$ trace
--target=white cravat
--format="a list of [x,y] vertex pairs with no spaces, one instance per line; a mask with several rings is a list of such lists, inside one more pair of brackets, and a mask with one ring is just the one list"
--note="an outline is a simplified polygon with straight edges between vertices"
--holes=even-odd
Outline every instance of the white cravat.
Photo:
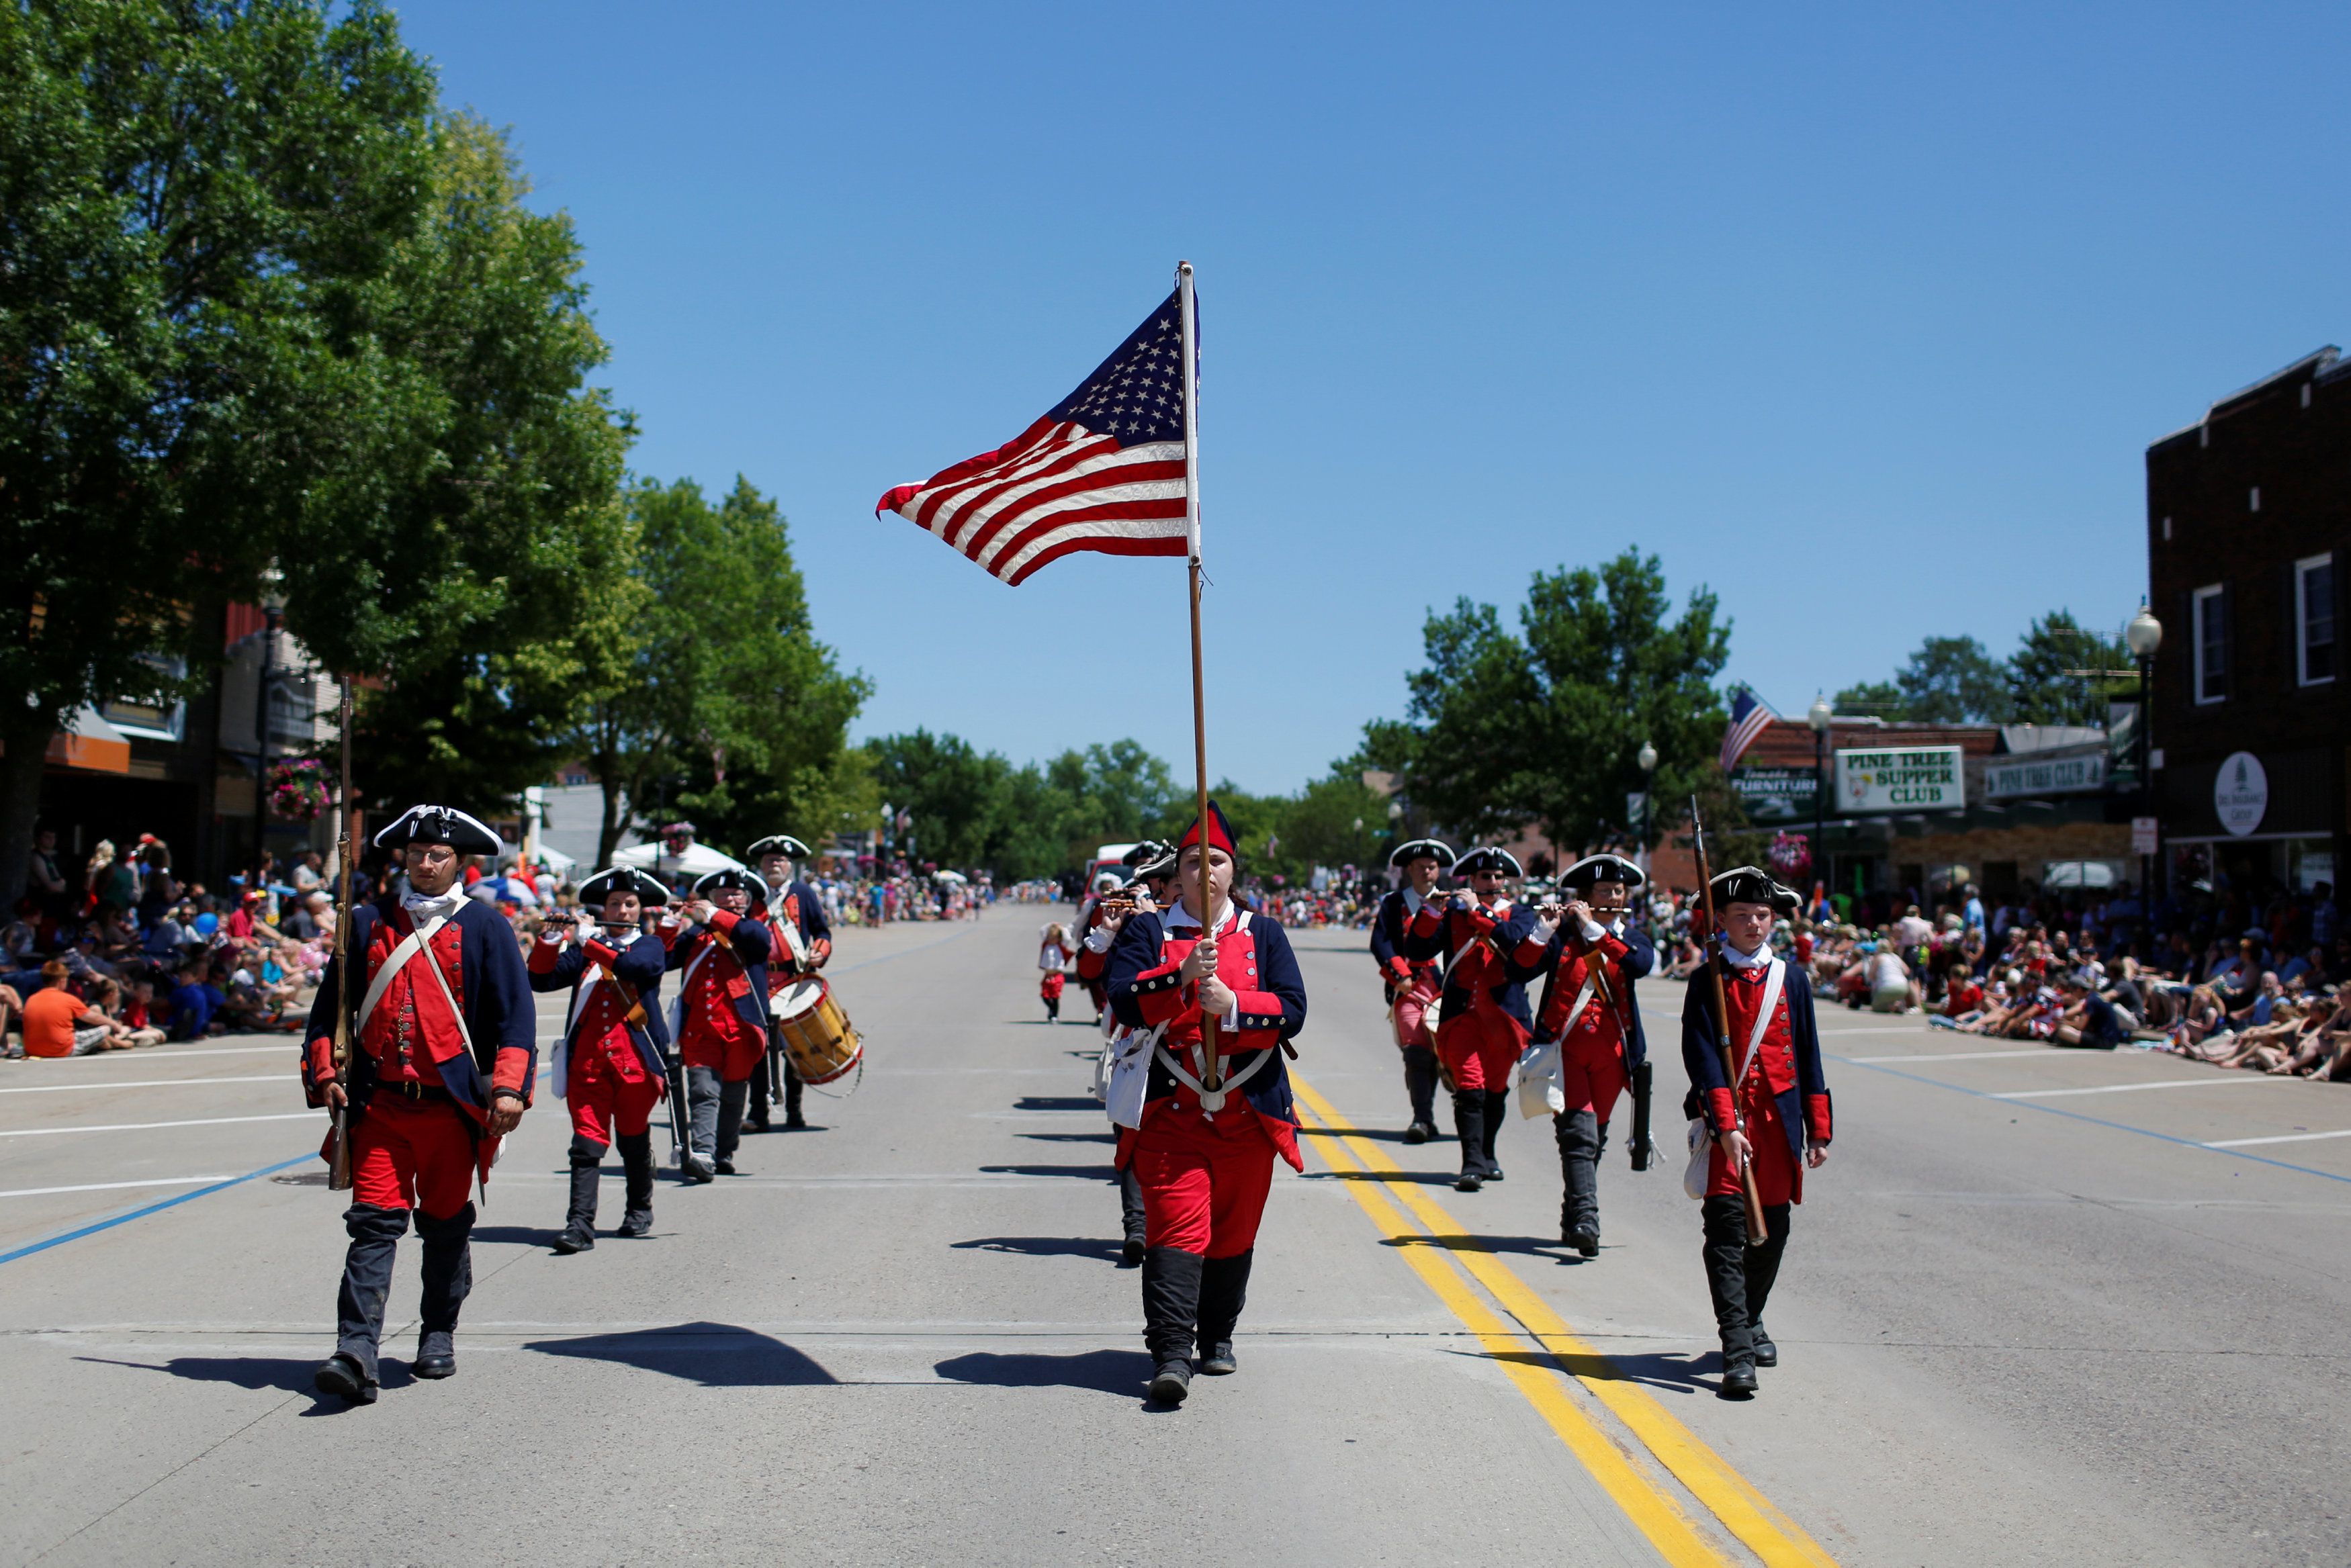
[[434,919],[446,919],[454,916],[465,901],[465,895],[461,888],[454,886],[444,894],[435,897],[425,897],[404,886],[401,897],[401,905],[414,922],[420,926]]
[[1771,961],[1768,946],[1756,953],[1745,953],[1734,948],[1726,938],[1719,944],[1724,961],[1732,967],[1742,970],[1750,970],[1765,966]]

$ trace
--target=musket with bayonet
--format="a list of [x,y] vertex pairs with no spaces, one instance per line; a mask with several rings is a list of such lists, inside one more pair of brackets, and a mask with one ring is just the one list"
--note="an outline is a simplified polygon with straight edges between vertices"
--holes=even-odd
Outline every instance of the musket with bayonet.
[[329,1190],[349,1190],[353,1185],[349,1134],[350,1070],[352,1054],[352,999],[359,990],[350,982],[349,942],[355,877],[351,767],[351,687],[348,680],[342,682],[339,722],[341,750],[339,816],[337,909],[333,957],[336,982],[331,1060],[342,1100],[331,1106]]

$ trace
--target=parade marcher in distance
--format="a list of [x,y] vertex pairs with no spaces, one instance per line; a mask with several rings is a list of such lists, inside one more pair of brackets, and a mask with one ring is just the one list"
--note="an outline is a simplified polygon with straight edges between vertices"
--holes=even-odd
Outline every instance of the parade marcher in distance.
[[[1823,1078],[1810,983],[1802,968],[1772,956],[1768,940],[1776,916],[1794,911],[1800,898],[1753,867],[1721,872],[1710,884],[1723,929],[1708,962],[1722,964],[1728,1029],[1740,1081],[1736,1090],[1725,1080],[1714,1016],[1713,976],[1703,967],[1690,977],[1683,1013],[1683,1054],[1692,1085],[1685,1108],[1691,1119],[1702,1119],[1712,1138],[1703,1210],[1703,1255],[1722,1346],[1721,1394],[1729,1398],[1753,1394],[1757,1369],[1777,1365],[1778,1350],[1762,1325],[1762,1314],[1782,1260],[1792,1206],[1802,1201],[1803,1171],[1825,1161],[1832,1135],[1831,1097]],[[1740,1167],[1751,1159],[1769,1237],[1761,1247],[1748,1244]]]
[[[1111,952],[1107,973],[1112,1005],[1131,1028],[1157,1030],[1138,1127],[1121,1130],[1115,1163],[1135,1171],[1145,1201],[1146,1247],[1142,1270],[1146,1346],[1155,1366],[1149,1396],[1162,1405],[1180,1403],[1189,1392],[1195,1347],[1206,1375],[1236,1370],[1231,1339],[1245,1300],[1254,1245],[1276,1156],[1301,1171],[1291,1093],[1282,1058],[1284,1044],[1301,1029],[1307,1006],[1302,979],[1286,935],[1273,919],[1238,909],[1231,900],[1236,839],[1214,801],[1178,842],[1178,901],[1164,913],[1137,911],[1125,922]],[[1219,1087],[1205,1090],[1206,1020],[1216,1021]]]
[[1169,900],[1165,889],[1175,875],[1175,847],[1161,840],[1144,840],[1124,852],[1121,864],[1129,868],[1129,880],[1121,886],[1106,873],[1097,879],[1097,890],[1088,898],[1070,937],[1077,948],[1072,971],[1095,1002],[1098,1024],[1107,1040],[1119,1027],[1115,1014],[1109,1010],[1104,979],[1109,953],[1118,932],[1136,906],[1136,896],[1145,891],[1144,867],[1153,867],[1160,894],[1151,901],[1161,908]]
[[528,961],[534,992],[570,991],[561,1053],[551,1075],[553,1091],[566,1099],[571,1115],[570,1196],[565,1228],[553,1245],[558,1253],[571,1253],[592,1249],[602,1158],[611,1145],[621,1148],[625,1181],[624,1216],[617,1233],[632,1239],[651,1232],[654,1170],[649,1116],[668,1093],[665,1054],[670,1037],[656,996],[669,957],[660,940],[642,930],[643,914],[666,905],[667,890],[658,879],[641,870],[616,867],[588,879],[577,891],[583,914],[574,927],[550,921]]
[[1453,850],[1439,840],[1424,837],[1397,846],[1388,862],[1402,872],[1404,885],[1382,897],[1372,927],[1369,948],[1380,970],[1395,1041],[1401,1054],[1411,1114],[1404,1142],[1424,1144],[1436,1136],[1434,1099],[1438,1079],[1434,1012],[1442,983],[1441,933],[1433,931],[1423,940],[1411,934],[1415,919],[1434,896],[1438,877],[1456,863]]
[[758,878],[728,867],[697,879],[684,914],[692,928],[676,933],[668,949],[668,966],[684,971],[676,1008],[675,1033],[687,1082],[692,1139],[682,1174],[696,1183],[735,1173],[734,1160],[752,1076],[763,1062],[770,1036],[766,969],[773,945],[769,929],[748,914]]
[[1036,965],[1040,972],[1040,992],[1049,1025],[1058,1022],[1060,1005],[1066,983],[1066,973],[1073,956],[1066,929],[1060,922],[1048,922],[1040,934],[1040,947]]
[[1466,851],[1454,867],[1470,888],[1441,903],[1424,903],[1407,929],[1416,945],[1434,943],[1447,959],[1435,1047],[1450,1080],[1462,1165],[1456,1189],[1471,1193],[1503,1176],[1495,1153],[1510,1083],[1532,1028],[1524,983],[1539,972],[1543,945],[1531,941],[1535,913],[1506,898],[1505,883],[1522,875],[1515,858],[1497,846]]
[[[1116,896],[1124,886],[1117,873],[1106,871],[1099,874],[1082,899],[1072,927],[1074,939],[1082,949],[1087,939],[1111,918],[1112,909],[1106,909],[1104,901]],[[1108,1009],[1108,991],[1098,968],[1092,979],[1081,974],[1080,980],[1094,1007],[1096,1025],[1103,1024]]]
[[1541,963],[1545,978],[1532,1033],[1534,1044],[1558,1043],[1564,1108],[1552,1117],[1562,1171],[1562,1239],[1586,1258],[1597,1255],[1600,1233],[1596,1169],[1613,1108],[1646,1061],[1646,1048],[1635,983],[1655,967],[1655,946],[1638,924],[1627,919],[1629,896],[1647,880],[1637,866],[1621,856],[1603,853],[1581,859],[1560,875],[1559,885],[1569,896],[1553,919],[1539,921],[1533,937],[1546,945]]
[[[796,875],[796,865],[810,858],[808,846],[789,835],[774,835],[753,843],[746,854],[762,880],[756,915],[768,929],[772,942],[767,985],[769,1002],[803,975],[821,970],[833,953],[829,923],[820,894]],[[802,1108],[804,1087],[771,1016],[768,1023],[768,1059],[753,1075],[744,1133],[769,1132],[769,1071],[780,1072],[788,1131],[806,1128]]]
[[[305,1090],[314,1106],[346,1106],[353,1200],[344,1218],[350,1242],[338,1299],[338,1347],[313,1379],[319,1391],[356,1403],[373,1403],[378,1392],[378,1350],[398,1239],[413,1218],[423,1246],[419,1347],[410,1370],[420,1378],[445,1378],[455,1372],[454,1330],[472,1282],[469,1237],[476,1213],[468,1190],[486,1176],[501,1138],[516,1127],[531,1097],[536,1065],[535,1010],[528,974],[509,924],[492,906],[465,898],[458,879],[465,855],[498,855],[502,841],[477,819],[446,806],[412,807],[375,836],[375,845],[397,853],[406,877],[405,890],[353,907],[345,947],[360,996],[348,997],[340,967],[326,966],[308,1022],[303,1055]],[[351,1055],[340,1078],[332,1059],[338,1009],[351,1006]]]
[[[1158,913],[1174,902],[1177,859],[1175,846],[1156,840],[1142,844],[1133,877],[1125,890],[1132,899],[1130,907],[1116,909],[1088,936],[1078,955],[1077,967],[1082,979],[1091,964],[1094,976],[1103,975],[1116,937],[1134,913]],[[1147,1215],[1140,1180],[1131,1162],[1117,1171],[1121,1193],[1123,1237],[1120,1267],[1132,1267],[1143,1263],[1147,1247]],[[1114,1010],[1104,1018],[1105,1050],[1113,1050],[1120,1034],[1126,1028]]]

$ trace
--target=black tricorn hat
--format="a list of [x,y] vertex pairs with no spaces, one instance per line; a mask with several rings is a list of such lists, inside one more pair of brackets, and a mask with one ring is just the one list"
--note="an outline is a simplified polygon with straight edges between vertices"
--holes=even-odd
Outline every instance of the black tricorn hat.
[[507,847],[497,835],[479,820],[454,807],[422,804],[412,807],[374,836],[373,842],[378,847],[399,848],[410,844],[446,844],[460,854],[496,856]]
[[1434,857],[1437,862],[1440,870],[1452,867],[1456,861],[1455,852],[1439,839],[1425,837],[1400,844],[1391,853],[1387,862],[1391,867],[1401,867],[1407,866],[1411,860],[1425,857]]
[[577,895],[578,900],[583,907],[601,910],[610,896],[633,890],[645,909],[658,909],[666,905],[670,897],[669,888],[657,878],[639,868],[629,867],[615,867],[599,873],[580,885]]
[[1453,868],[1458,875],[1468,876],[1482,871],[1499,871],[1506,877],[1518,877],[1523,875],[1520,863],[1506,850],[1497,845],[1473,848],[1463,853],[1454,863]]
[[692,888],[695,898],[706,898],[715,891],[729,888],[739,888],[755,897],[764,896],[767,890],[764,884],[757,876],[738,867],[723,867],[706,874],[695,881]]
[[1793,890],[1776,881],[1761,869],[1744,865],[1718,874],[1711,879],[1710,886],[1718,911],[1732,903],[1769,904],[1777,914],[1792,914],[1802,907],[1802,898]]
[[1121,863],[1130,867],[1135,867],[1153,863],[1174,853],[1172,846],[1163,841],[1153,839],[1141,842],[1129,848],[1121,857]]
[[807,859],[810,854],[810,847],[790,835],[778,834],[760,838],[748,846],[744,857],[747,860],[754,862],[769,854],[779,854],[796,862]]
[[1637,865],[1627,857],[1612,853],[1604,852],[1584,857],[1561,872],[1558,879],[1562,886],[1584,890],[1598,881],[1622,882],[1628,889],[1644,886],[1646,878]]

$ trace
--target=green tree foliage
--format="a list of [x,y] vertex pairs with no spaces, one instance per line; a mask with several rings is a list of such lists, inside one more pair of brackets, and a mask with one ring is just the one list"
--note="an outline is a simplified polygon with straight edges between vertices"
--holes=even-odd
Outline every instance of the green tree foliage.
[[1892,722],[1907,718],[1907,701],[1900,686],[1890,680],[1863,682],[1840,690],[1833,701],[1833,708],[1839,714],[1883,718]]
[[863,676],[841,672],[831,649],[817,641],[785,521],[773,502],[738,476],[733,490],[715,506],[693,481],[640,481],[626,494],[633,556],[621,570],[636,589],[630,655],[612,679],[594,691],[571,744],[589,759],[604,789],[600,859],[608,863],[624,829],[622,799],[644,820],[676,813],[693,816],[706,841],[736,850],[779,830],[815,842],[847,826],[870,826],[878,779],[866,757],[846,752],[846,729],[871,690]]
[[313,489],[353,472],[374,352],[352,326],[393,295],[400,248],[415,231],[433,168],[432,77],[372,0],[337,9],[295,0],[48,0],[0,7],[0,516],[9,568],[0,590],[0,902],[20,888],[47,741],[78,704],[157,690],[154,653],[183,651],[199,680],[220,654],[191,605],[251,597],[271,556],[291,556],[306,531]]
[[[1726,716],[1713,682],[1728,659],[1729,629],[1710,592],[1697,588],[1677,614],[1658,559],[1629,550],[1599,566],[1536,573],[1514,635],[1493,607],[1464,600],[1426,623],[1424,668],[1409,674],[1407,722],[1367,726],[1364,757],[1400,774],[1416,809],[1432,821],[1481,837],[1536,823],[1562,846],[1627,837],[1637,825],[1624,822],[1625,798],[1645,784],[1635,756],[1646,740],[1659,753],[1654,787],[1668,801],[1691,792],[1712,768]],[[1655,825],[1662,833],[1672,818],[1661,811]]]
[[[2105,725],[2109,697],[2137,697],[2136,665],[2119,634],[2111,637],[2080,626],[2069,611],[2059,609],[2032,621],[2008,664],[2007,678],[2012,722],[2043,724]],[[2085,670],[2115,672],[2101,676],[2078,674]]]
[[946,867],[989,869],[1008,880],[1049,877],[1081,867],[1103,843],[1136,841],[1157,831],[1174,810],[1178,793],[1166,763],[1130,739],[1064,752],[1044,763],[1015,766],[997,753],[982,753],[960,737],[920,730],[868,742],[874,787],[882,801],[913,817],[911,832],[920,859]]
[[2004,670],[1972,636],[1928,637],[1895,679],[1911,718],[1930,722],[2004,722],[2010,701]]

